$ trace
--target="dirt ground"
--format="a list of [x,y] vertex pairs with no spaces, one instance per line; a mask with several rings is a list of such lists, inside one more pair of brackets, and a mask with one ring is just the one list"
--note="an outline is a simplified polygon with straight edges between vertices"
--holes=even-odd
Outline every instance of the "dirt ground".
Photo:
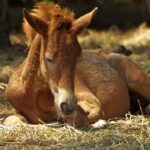
[[[91,129],[77,130],[71,127],[67,126],[57,128],[53,128],[48,125],[39,125],[35,126],[31,125],[23,126],[19,125],[11,126],[4,126],[2,123],[5,117],[13,113],[14,113],[14,109],[9,105],[5,99],[5,88],[9,79],[9,77],[12,73],[17,65],[21,63],[27,54],[27,47],[25,43],[26,41],[23,33],[19,32],[13,31],[10,36],[12,46],[4,49],[0,49],[0,149],[7,149],[5,150],[14,149],[33,149],[37,150],[42,149],[58,149],[75,150],[84,149],[89,150],[93,149],[102,150],[111,150],[115,149],[124,150],[129,150],[133,149],[138,150],[148,150],[150,146],[150,117],[146,116],[134,116],[128,113],[125,118],[115,118],[108,121],[106,126],[102,129],[97,130]],[[117,27],[113,26],[111,28],[104,31],[86,30],[79,36],[79,40],[83,49],[88,49],[101,48],[117,52],[122,52],[124,49],[132,53],[129,57],[138,63],[144,71],[148,74],[150,74],[150,27],[148,27],[143,23],[138,27],[125,31],[119,30]]]

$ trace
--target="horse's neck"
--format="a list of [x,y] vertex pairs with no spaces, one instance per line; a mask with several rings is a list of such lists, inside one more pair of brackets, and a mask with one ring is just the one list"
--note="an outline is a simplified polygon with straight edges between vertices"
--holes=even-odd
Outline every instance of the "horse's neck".
[[29,49],[28,55],[25,63],[24,66],[22,73],[22,76],[23,82],[26,87],[30,87],[33,83],[34,79],[35,79],[38,72],[39,67],[39,63],[41,62],[39,62],[41,43],[41,39],[39,35],[36,35],[36,36],[31,44],[30,48]]

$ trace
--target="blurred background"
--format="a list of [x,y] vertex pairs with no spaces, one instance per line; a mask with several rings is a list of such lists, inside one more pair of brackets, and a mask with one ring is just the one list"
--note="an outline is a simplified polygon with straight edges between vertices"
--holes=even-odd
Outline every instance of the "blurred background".
[[22,8],[24,7],[28,8],[32,8],[35,3],[42,1],[52,1],[56,3],[57,3],[63,7],[65,6],[68,7],[74,11],[77,17],[80,16],[85,13],[92,9],[93,7],[98,6],[100,9],[93,22],[92,23],[93,26],[99,28],[104,28],[108,27],[113,24],[115,24],[119,26],[120,27],[130,27],[144,21],[149,22],[150,18],[149,16],[150,10],[150,1],[148,0],[1,0],[0,3],[0,7],[1,13],[0,11],[1,21],[6,18],[9,24],[9,28],[17,28],[21,26],[22,18]]
[[100,30],[108,28],[113,25],[123,29],[128,29],[136,26],[142,23],[143,22],[149,23],[150,21],[150,0],[1,0],[0,3],[0,46],[10,45],[11,43],[9,39],[9,33],[13,30],[19,30],[21,29],[22,21],[22,7],[29,8],[29,9],[33,7],[35,3],[43,1],[52,1],[56,3],[57,3],[63,7],[68,7],[75,12],[76,16],[77,17],[78,17],[89,11],[96,6],[100,8],[99,9],[98,13],[94,18],[90,27],[95,29]]

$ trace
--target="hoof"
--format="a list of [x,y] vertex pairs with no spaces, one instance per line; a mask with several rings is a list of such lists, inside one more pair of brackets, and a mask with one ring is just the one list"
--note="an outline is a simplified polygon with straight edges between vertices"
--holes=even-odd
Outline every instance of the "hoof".
[[93,128],[104,128],[106,125],[107,124],[105,120],[99,119],[101,120],[99,120],[95,123],[91,125]]

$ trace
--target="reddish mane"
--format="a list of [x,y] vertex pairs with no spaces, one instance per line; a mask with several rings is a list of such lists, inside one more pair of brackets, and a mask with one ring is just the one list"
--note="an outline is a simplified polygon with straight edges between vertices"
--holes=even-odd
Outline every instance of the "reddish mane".
[[[56,29],[60,27],[62,25],[71,26],[74,20],[74,16],[75,16],[73,12],[65,8],[64,9],[60,8],[60,6],[53,3],[49,3],[43,2],[45,3],[39,3],[32,9],[31,14],[38,17],[42,18],[44,21],[49,22],[50,22],[50,25],[51,31]],[[25,19],[24,18],[23,29],[25,33],[29,43],[32,41],[36,34],[36,33],[31,27]]]

